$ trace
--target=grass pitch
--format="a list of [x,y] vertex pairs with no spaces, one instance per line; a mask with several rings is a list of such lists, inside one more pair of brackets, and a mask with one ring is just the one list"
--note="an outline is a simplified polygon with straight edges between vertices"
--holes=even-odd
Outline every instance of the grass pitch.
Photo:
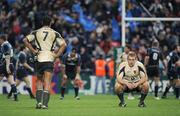
[[80,96],[81,100],[78,101],[73,98],[73,95],[66,95],[64,100],[59,100],[59,95],[52,95],[50,99],[49,108],[48,110],[42,109],[35,109],[35,100],[30,99],[29,96],[21,95],[19,97],[19,101],[17,102],[7,99],[5,95],[0,95],[0,116],[180,116],[180,100],[173,99],[175,98],[173,97],[168,98],[170,99],[156,100],[151,96],[148,96],[145,103],[146,103],[147,107],[145,108],[141,108],[137,107],[139,99],[133,100],[127,100],[126,98],[127,107],[123,108],[117,106],[119,102],[117,96],[111,95],[107,95],[85,96]]

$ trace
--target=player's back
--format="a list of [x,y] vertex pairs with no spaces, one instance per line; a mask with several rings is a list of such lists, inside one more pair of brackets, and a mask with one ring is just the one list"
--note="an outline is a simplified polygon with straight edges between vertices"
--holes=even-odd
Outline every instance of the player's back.
[[60,34],[49,27],[45,26],[39,29],[34,31],[29,35],[27,37],[29,41],[35,40],[35,44],[38,50],[39,50],[38,57],[38,61],[41,62],[50,62],[48,61],[52,62],[54,61],[54,57],[52,52],[54,51],[54,48],[57,41],[60,43],[60,39],[62,38]]
[[149,48],[148,50],[149,60],[149,64],[147,64],[151,66],[156,65],[156,66],[159,65],[160,54],[160,50],[159,50],[156,48]]
[[58,33],[56,32],[52,29],[48,27],[43,27],[39,29],[36,31],[36,36],[37,40],[35,40],[39,43],[36,43],[40,45],[38,45],[40,50],[43,51],[52,51],[54,46],[54,43],[56,39],[56,37]]

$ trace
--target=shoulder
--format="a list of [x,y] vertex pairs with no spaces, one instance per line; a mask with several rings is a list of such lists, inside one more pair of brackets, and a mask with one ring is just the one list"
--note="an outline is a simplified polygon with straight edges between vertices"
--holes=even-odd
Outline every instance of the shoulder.
[[3,43],[2,46],[3,49],[11,49],[11,44],[10,43],[6,41],[6,42]]
[[142,67],[144,67],[144,64],[142,62],[138,61],[136,62],[137,66]]
[[127,66],[129,64],[126,62],[122,62],[121,64],[120,62],[119,69],[120,69]]

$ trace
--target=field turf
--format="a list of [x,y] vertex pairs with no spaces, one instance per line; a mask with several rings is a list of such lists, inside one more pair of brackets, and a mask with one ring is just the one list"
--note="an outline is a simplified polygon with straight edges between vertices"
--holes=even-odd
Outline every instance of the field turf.
[[20,95],[19,97],[19,101],[17,102],[7,99],[5,95],[0,95],[0,116],[180,116],[180,100],[177,100],[172,97],[169,98],[164,100],[155,100],[152,96],[148,96],[146,100],[146,103],[147,107],[145,108],[141,108],[137,107],[138,102],[139,100],[138,99],[134,100],[126,100],[127,105],[128,106],[124,108],[118,107],[118,99],[116,96],[112,95],[107,95],[85,96],[81,95],[81,100],[78,101],[74,99],[72,95],[66,95],[64,100],[60,101],[59,99],[59,95],[52,95],[50,101],[48,110],[42,109],[35,109],[35,100],[30,99],[29,96],[24,95]]

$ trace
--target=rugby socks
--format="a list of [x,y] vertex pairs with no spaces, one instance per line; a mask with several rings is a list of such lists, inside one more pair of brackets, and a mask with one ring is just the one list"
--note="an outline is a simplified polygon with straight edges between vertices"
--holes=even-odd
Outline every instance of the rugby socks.
[[17,89],[15,84],[12,84],[11,87],[12,91],[11,95],[13,92],[14,98],[14,100],[17,101],[18,100],[17,97]]
[[155,85],[155,90],[154,88],[155,92],[155,97],[158,97],[158,92],[159,86],[157,85]]
[[65,87],[61,87],[61,97],[64,97],[66,87],[65,89]]
[[124,93],[123,92],[118,94],[117,95],[121,103],[122,103],[126,102],[124,100]]
[[170,88],[170,86],[167,86],[165,89],[164,94],[163,92],[163,96],[167,96],[166,95],[168,92]]
[[43,90],[37,90],[36,93],[36,97],[37,103],[41,103],[42,102]]
[[48,91],[44,91],[43,94],[43,105],[48,106],[49,98],[50,100],[50,95]]
[[34,95],[33,95],[30,87],[26,87],[26,89],[28,92],[31,98],[35,98]]
[[176,87],[174,89],[177,100],[179,97],[179,92],[180,88]]
[[11,89],[7,97],[9,99],[12,95],[12,86]]
[[79,87],[74,87],[75,95],[75,97],[77,97],[79,92]]
[[140,102],[141,103],[143,103],[147,95],[147,93],[145,94],[146,93],[141,93]]

